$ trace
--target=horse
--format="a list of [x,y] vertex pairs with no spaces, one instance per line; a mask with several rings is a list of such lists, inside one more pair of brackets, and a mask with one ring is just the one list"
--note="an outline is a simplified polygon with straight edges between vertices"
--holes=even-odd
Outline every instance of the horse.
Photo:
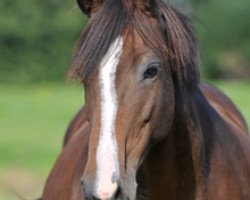
[[99,199],[104,200],[207,200],[250,200],[250,142],[246,122],[231,100],[215,87],[204,83],[200,80],[198,51],[196,36],[189,19],[177,10],[161,0],[76,0],[83,13],[89,17],[88,23],[78,42],[74,53],[69,71],[70,77],[78,77],[82,82],[85,92],[85,104],[70,124],[64,139],[64,146],[47,180],[42,197],[43,200],[78,200],[82,199],[91,200]]

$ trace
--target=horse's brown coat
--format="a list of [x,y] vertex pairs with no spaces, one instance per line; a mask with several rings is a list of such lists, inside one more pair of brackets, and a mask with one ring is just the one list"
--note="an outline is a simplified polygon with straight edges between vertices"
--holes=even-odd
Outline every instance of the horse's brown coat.
[[[218,90],[208,85],[200,83],[197,54],[196,41],[192,28],[186,18],[177,11],[166,5],[160,0],[137,1],[131,0],[105,0],[101,1],[79,0],[78,2],[83,11],[90,15],[90,22],[80,40],[70,70],[71,74],[80,76],[85,88],[86,104],[76,116],[70,125],[64,141],[64,147],[46,183],[43,196],[43,200],[78,200],[82,198],[82,188],[88,192],[83,195],[91,200],[95,196],[93,188],[96,170],[96,150],[99,138],[100,122],[100,86],[98,82],[98,66],[110,44],[116,37],[123,35],[125,43],[120,61],[117,67],[115,86],[117,91],[118,108],[115,124],[115,134],[118,145],[119,164],[120,170],[118,199],[127,198],[131,200],[135,199],[163,200],[167,199],[176,200],[193,200],[206,199],[211,200],[250,199],[250,144],[247,127],[241,114],[228,98]],[[155,79],[140,79],[151,64],[157,62],[160,70]],[[79,185],[81,177],[83,181],[83,186]]]

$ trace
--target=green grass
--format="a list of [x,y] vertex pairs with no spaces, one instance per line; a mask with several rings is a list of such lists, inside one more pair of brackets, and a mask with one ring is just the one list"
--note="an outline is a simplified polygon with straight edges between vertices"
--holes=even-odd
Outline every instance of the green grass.
[[[68,124],[71,119],[83,103],[83,91],[81,87],[77,86],[58,84],[42,84],[38,85],[0,85],[0,136],[1,134],[0,147],[0,200],[13,199],[17,199],[15,196],[9,197],[3,195],[11,192],[5,189],[11,190],[14,189],[22,195],[30,199],[35,199],[41,192],[42,185],[52,166],[60,150],[64,134]],[[35,191],[34,185],[38,185],[39,191]],[[26,188],[22,183],[27,184]]]
[[[41,84],[37,85],[0,85],[0,134],[1,138],[0,143],[0,200],[12,200],[19,199],[12,193],[15,191],[27,199],[34,199],[41,195],[44,182],[60,151],[64,134],[68,124],[71,119],[83,103],[83,92],[80,86],[61,84]],[[245,82],[241,81],[235,82],[216,82],[215,84],[231,97],[243,113],[250,125],[250,82]]]
[[223,91],[224,91],[225,94],[231,98],[231,99],[236,105],[242,113],[244,117],[245,118],[249,128],[250,128],[250,81],[220,81],[213,84],[215,85]]

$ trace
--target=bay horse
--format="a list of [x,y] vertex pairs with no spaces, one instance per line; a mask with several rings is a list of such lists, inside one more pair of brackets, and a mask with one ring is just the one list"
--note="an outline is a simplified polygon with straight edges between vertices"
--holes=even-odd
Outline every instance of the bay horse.
[[80,38],[73,57],[69,72],[71,76],[78,76],[83,84],[85,92],[85,105],[79,112],[71,123],[66,134],[62,151],[46,183],[42,198],[44,200],[78,200],[82,199],[91,200],[99,199],[104,200],[206,200],[250,200],[250,143],[247,126],[241,114],[230,100],[217,89],[200,81],[197,43],[193,29],[188,19],[182,14],[161,0],[77,0],[78,4],[83,12],[89,17],[88,25]]

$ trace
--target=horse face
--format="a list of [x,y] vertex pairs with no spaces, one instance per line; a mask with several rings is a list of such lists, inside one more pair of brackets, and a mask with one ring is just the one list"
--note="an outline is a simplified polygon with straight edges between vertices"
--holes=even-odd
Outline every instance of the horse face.
[[136,34],[117,37],[110,46],[108,51],[101,61],[99,71],[85,87],[86,95],[86,106],[88,110],[89,120],[92,127],[91,136],[89,144],[89,155],[88,160],[82,181],[85,195],[87,199],[94,197],[101,199],[135,199],[137,186],[136,179],[136,172],[146,156],[152,145],[166,136],[172,124],[174,112],[174,101],[173,84],[170,73],[166,65],[156,53],[145,45],[139,35],[135,33]]

